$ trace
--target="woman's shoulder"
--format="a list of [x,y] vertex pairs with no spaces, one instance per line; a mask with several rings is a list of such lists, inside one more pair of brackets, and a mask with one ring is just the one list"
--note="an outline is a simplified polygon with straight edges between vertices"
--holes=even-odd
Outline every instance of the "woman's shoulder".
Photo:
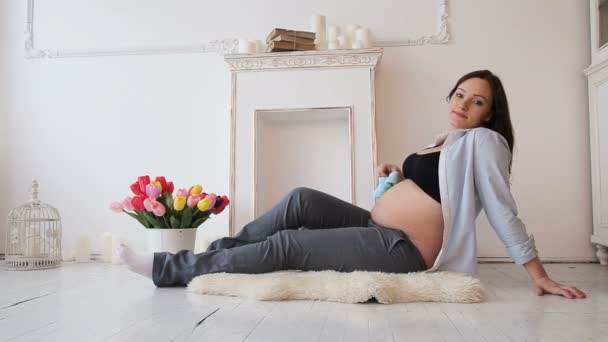
[[495,145],[502,145],[508,147],[508,143],[506,139],[505,139],[503,135],[493,130],[489,129],[485,127],[478,127],[477,128],[473,128],[470,132],[474,138],[475,142],[482,145],[490,144]]
[[506,159],[510,159],[511,155],[511,152],[507,141],[502,134],[490,129],[483,127],[479,127],[471,130],[473,141],[475,148],[476,154],[482,155],[487,158],[491,157],[496,158],[504,157]]

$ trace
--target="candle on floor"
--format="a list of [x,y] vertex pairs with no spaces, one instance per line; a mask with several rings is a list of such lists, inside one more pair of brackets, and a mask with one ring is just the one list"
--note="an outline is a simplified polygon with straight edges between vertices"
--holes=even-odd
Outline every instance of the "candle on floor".
[[64,250],[66,251],[62,251],[62,261],[66,261],[66,262],[75,260],[75,251],[73,250]]
[[77,244],[75,255],[76,262],[90,262],[91,244],[90,239],[88,235],[88,234],[81,233],[79,237]]
[[100,249],[101,259],[104,262],[108,262],[108,263],[112,261],[112,249],[113,245],[112,236],[109,232],[104,232],[101,237],[100,245]]
[[[117,250],[119,248],[120,244],[124,242],[124,240],[122,237],[113,235],[112,238],[112,248],[113,252]],[[111,259],[111,263],[114,264],[120,264],[122,263],[117,253],[112,253]]]

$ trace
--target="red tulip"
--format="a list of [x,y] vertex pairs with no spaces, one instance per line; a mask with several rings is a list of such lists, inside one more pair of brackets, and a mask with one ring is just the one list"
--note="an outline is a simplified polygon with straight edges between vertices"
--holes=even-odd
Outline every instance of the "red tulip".
[[145,195],[145,188],[144,191],[141,190],[138,182],[134,182],[130,187],[133,192],[136,196],[140,196]]
[[223,196],[217,198],[216,203],[217,206],[217,202],[221,202],[220,203],[218,207],[213,209],[213,213],[216,215],[220,214],[230,202],[227,196],[223,195]]
[[139,196],[133,197],[133,198],[131,202],[133,206],[136,211],[143,211],[145,208],[144,203],[145,195],[141,195],[143,196]]
[[161,184],[161,188],[164,193],[167,187],[167,183],[166,180],[164,176],[157,176],[155,179],[155,181],[160,183]]
[[169,182],[167,183],[167,187],[165,191],[165,192],[169,194],[172,194],[174,190],[174,186],[173,182]]
[[138,177],[139,190],[140,189],[145,195],[146,185],[150,184],[150,177],[146,175],[147,176],[142,176]]

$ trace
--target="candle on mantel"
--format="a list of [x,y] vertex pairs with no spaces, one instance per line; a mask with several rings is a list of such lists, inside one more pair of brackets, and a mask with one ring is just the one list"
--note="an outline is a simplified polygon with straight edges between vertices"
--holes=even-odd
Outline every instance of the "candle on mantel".
[[353,44],[356,40],[355,32],[359,27],[359,25],[353,24],[349,24],[351,25],[346,25],[345,31],[344,36],[345,34],[346,40],[347,48],[351,49]]
[[265,52],[265,49],[263,44],[261,40],[255,40],[253,41],[255,49],[251,52],[256,52],[258,53]]
[[238,41],[238,53],[249,53],[249,41],[245,38],[239,38]]
[[371,47],[371,42],[369,34],[369,29],[366,27],[362,27],[364,28],[360,28],[355,31],[356,42],[360,42],[360,47],[358,48],[367,48]]
[[339,43],[336,39],[336,41],[328,41],[328,45],[327,46],[328,50],[335,50],[339,49]]
[[342,35],[339,35],[337,38],[337,49],[349,49],[349,48],[346,36]]
[[323,15],[315,15],[311,17],[311,26],[310,31],[315,33],[315,44],[317,50],[324,50],[327,44],[326,27],[326,17]]
[[337,41],[338,34],[339,32],[339,28],[336,26],[329,26],[327,32],[328,42]]

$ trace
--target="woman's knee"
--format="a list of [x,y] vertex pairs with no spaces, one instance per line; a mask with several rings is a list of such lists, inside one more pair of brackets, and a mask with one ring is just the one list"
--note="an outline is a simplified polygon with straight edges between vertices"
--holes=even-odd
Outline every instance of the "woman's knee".
[[297,196],[301,198],[307,198],[312,197],[320,193],[316,190],[311,188],[305,187],[297,187],[293,189],[292,189],[289,194],[291,196]]

